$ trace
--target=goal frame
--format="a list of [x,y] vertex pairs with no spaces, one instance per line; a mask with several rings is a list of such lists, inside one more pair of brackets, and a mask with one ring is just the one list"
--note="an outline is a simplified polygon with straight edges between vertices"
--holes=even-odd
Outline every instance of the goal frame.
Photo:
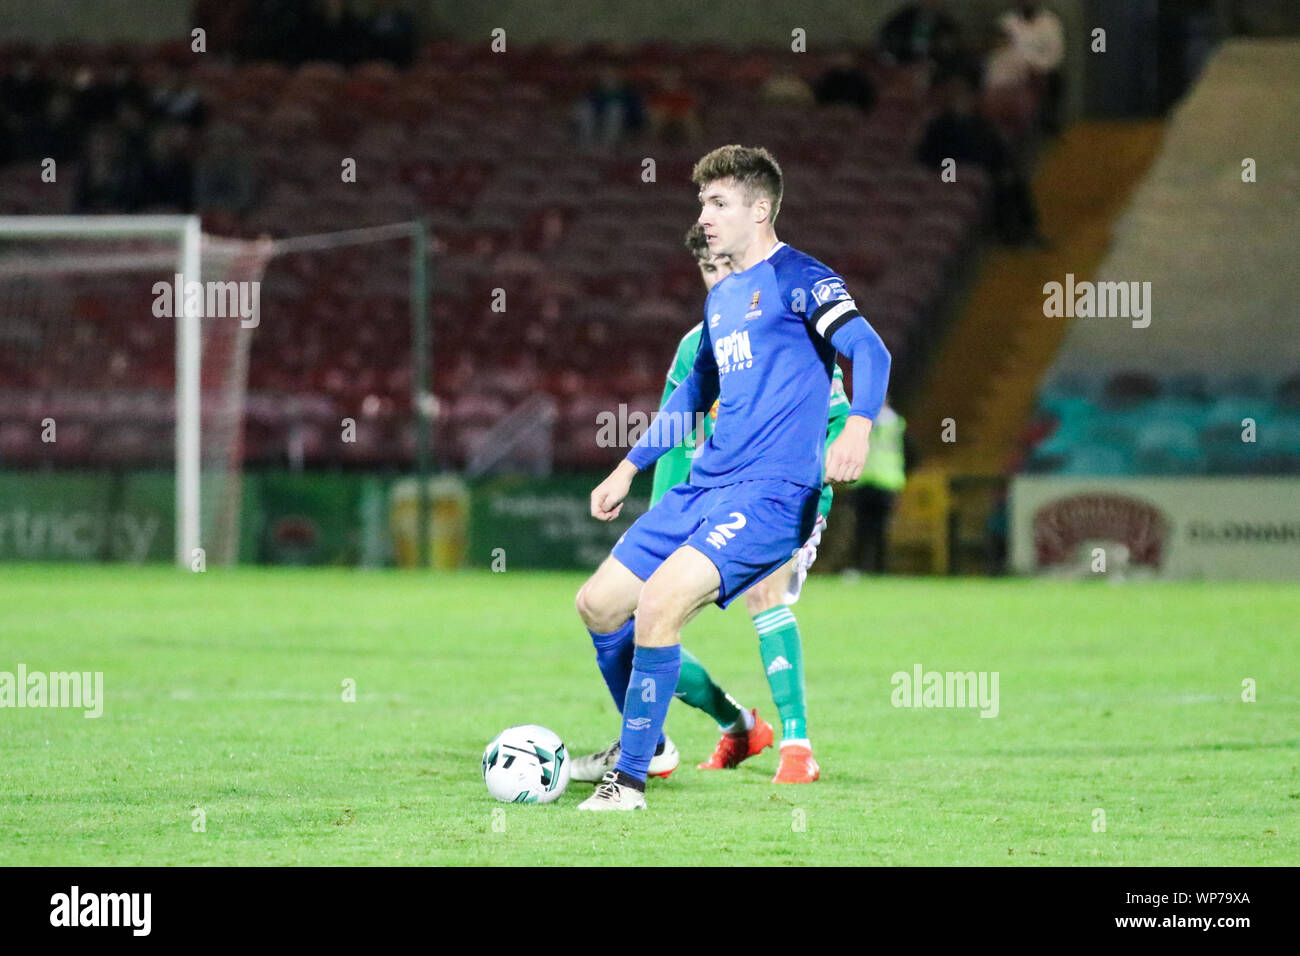
[[[175,520],[175,560],[179,567],[190,567],[200,546],[201,526],[200,495],[201,454],[200,384],[202,347],[200,316],[182,296],[182,305],[175,318],[176,327]],[[173,239],[178,245],[176,272],[185,277],[201,278],[201,221],[199,215],[60,215],[0,216],[0,238],[25,237],[46,239],[123,238]]]
[[[431,470],[429,433],[432,423],[432,395],[429,314],[431,232],[428,221],[422,218],[387,225],[273,240],[268,258],[283,254],[326,249],[348,244],[409,239],[410,295],[412,335],[412,402],[416,432],[416,472],[419,486],[417,518],[419,567],[427,567],[429,558],[428,538],[433,516],[427,486]],[[175,318],[176,385],[175,458],[175,563],[180,568],[192,568],[202,545],[201,483],[202,465],[201,424],[202,308],[194,308],[189,296],[182,296]],[[189,214],[115,215],[0,215],[0,238],[66,239],[131,238],[172,239],[177,246],[175,270],[183,284],[191,279],[202,280],[203,235],[200,216]]]

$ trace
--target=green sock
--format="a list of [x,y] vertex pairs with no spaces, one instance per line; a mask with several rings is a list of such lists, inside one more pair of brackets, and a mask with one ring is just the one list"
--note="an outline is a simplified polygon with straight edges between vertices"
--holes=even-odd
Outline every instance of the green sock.
[[687,704],[708,714],[724,729],[733,725],[743,711],[740,705],[715,683],[699,660],[683,647],[681,651],[681,669],[675,696]]
[[770,688],[782,722],[782,739],[787,740],[807,739],[806,700],[801,640],[795,616],[788,606],[782,605],[754,615],[753,622],[759,634],[760,652]]

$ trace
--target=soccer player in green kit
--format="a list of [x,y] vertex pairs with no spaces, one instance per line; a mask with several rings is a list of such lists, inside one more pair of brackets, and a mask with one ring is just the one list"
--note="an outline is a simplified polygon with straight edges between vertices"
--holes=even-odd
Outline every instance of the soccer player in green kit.
[[[782,724],[781,760],[774,783],[810,783],[820,778],[807,733],[805,687],[801,640],[791,605],[796,602],[818,546],[833,497],[829,481],[823,487],[814,531],[802,549],[785,565],[746,591],[743,597],[758,633],[761,657]],[[724,732],[711,758],[698,765],[699,769],[730,769],[774,743],[774,729],[753,710],[746,711],[713,680],[699,660],[683,647],[676,697],[711,716]],[[717,405],[702,419],[702,431],[665,453],[655,465],[651,505],[671,488],[688,480],[695,449],[707,440],[717,413]],[[702,227],[696,222],[687,233],[685,245],[696,259],[708,290],[731,270],[727,259],[710,254]],[[702,329],[697,324],[682,338],[668,376],[661,408],[689,372],[699,348]],[[618,762],[618,741],[607,750],[574,759],[571,780],[595,783]],[[838,365],[833,374],[826,447],[839,435],[851,410]],[[671,742],[665,737],[651,763],[648,775],[666,777],[676,768],[679,757]]]

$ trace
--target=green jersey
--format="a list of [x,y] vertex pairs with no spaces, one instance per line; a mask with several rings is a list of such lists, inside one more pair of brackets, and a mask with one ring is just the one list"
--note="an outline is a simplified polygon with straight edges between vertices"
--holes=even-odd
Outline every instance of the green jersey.
[[[689,480],[692,461],[699,447],[705,443],[713,431],[719,405],[715,402],[709,413],[702,418],[702,436],[693,432],[680,444],[663,454],[656,463],[653,480],[651,504],[656,503],[670,488]],[[702,335],[702,324],[697,324],[682,337],[668,374],[660,408],[666,403],[676,388],[691,373]],[[840,434],[850,413],[850,404],[844,389],[842,372],[836,364],[832,379],[826,443],[827,448]],[[823,488],[818,511],[825,518],[829,513],[833,495],[830,483],[825,483]]]

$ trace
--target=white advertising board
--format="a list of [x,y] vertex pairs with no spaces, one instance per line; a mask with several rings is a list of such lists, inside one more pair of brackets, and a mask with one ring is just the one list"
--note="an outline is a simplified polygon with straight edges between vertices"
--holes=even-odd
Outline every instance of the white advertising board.
[[1119,576],[1195,579],[1300,579],[1300,478],[1098,478],[1022,476],[1013,479],[1010,502],[1011,564],[1018,574],[1094,575],[1099,570]]

